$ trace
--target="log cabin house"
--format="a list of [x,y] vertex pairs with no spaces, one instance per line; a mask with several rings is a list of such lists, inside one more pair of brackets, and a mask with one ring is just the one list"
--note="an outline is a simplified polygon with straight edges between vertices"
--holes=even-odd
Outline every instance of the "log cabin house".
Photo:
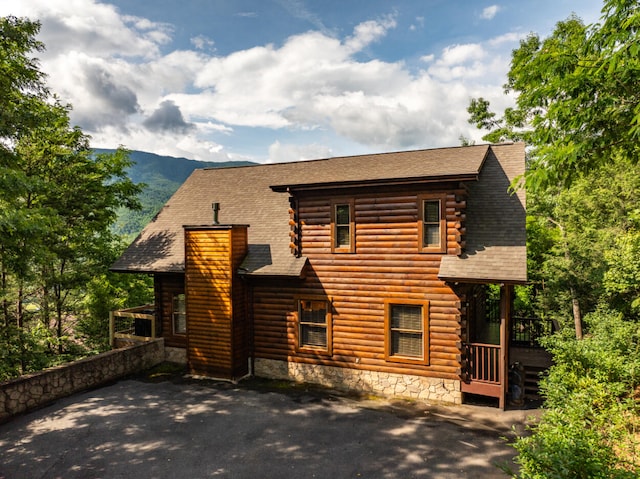
[[[154,334],[163,337],[167,348],[181,353],[193,374],[236,380],[248,375],[288,379],[389,396],[461,403],[466,393],[495,397],[505,406],[510,352],[509,335],[514,285],[526,283],[525,191],[509,189],[511,182],[525,171],[523,143],[444,148],[195,171],[115,263],[112,271],[152,274],[155,287],[155,306],[151,307]],[[500,293],[495,305],[497,323],[487,321],[487,284]]]

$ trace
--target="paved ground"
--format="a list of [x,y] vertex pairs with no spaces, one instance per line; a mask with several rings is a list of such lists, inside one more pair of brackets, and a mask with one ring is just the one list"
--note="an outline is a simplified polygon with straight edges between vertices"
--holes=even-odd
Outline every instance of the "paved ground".
[[0,425],[0,479],[57,478],[304,478],[502,478],[509,477],[495,466],[499,463],[510,465],[514,450],[502,439],[510,434],[512,424],[520,429],[532,410],[503,412],[497,409],[477,406],[439,407],[419,403],[349,398],[334,392],[285,387],[282,383],[251,381],[233,385],[215,381],[140,377],[126,380],[64,399],[44,408]]

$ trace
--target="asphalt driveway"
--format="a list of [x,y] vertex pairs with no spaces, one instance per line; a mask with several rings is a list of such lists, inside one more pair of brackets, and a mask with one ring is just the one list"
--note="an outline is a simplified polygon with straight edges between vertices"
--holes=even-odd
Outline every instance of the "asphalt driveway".
[[205,380],[154,380],[139,376],[64,399],[44,408],[16,418],[0,426],[0,479],[55,478],[301,478],[502,478],[509,477],[495,466],[499,463],[510,464],[514,453],[503,438],[514,424],[520,428],[531,411],[506,411],[478,406],[436,407],[420,403],[359,400],[330,392],[286,387],[280,383],[251,381],[237,385]]

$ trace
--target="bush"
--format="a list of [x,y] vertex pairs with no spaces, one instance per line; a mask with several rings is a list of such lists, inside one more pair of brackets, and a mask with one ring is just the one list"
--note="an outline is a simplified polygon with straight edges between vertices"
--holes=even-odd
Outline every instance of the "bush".
[[634,478],[640,476],[640,462],[636,456],[638,441],[636,429],[640,424],[635,393],[639,385],[640,361],[640,324],[627,321],[619,314],[604,310],[599,310],[585,317],[586,336],[581,340],[575,339],[572,331],[561,332],[545,340],[545,345],[553,355],[555,363],[541,382],[541,391],[545,399],[545,410],[538,424],[531,428],[531,435],[517,438],[513,445],[519,454],[516,461],[520,466],[520,471],[511,475],[524,479],[559,478]]

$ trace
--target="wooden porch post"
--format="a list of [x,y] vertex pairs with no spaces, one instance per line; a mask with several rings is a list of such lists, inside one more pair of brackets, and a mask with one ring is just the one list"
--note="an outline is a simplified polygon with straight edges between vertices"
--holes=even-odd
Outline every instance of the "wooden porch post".
[[111,348],[115,347],[114,346],[114,338],[115,324],[115,320],[113,311],[109,311],[109,343]]
[[509,349],[511,310],[511,306],[513,289],[513,285],[502,285],[500,291],[500,316],[501,320],[500,327],[500,376],[501,392],[499,400],[499,407],[504,410],[505,409],[507,393],[509,389],[508,378],[509,356]]

